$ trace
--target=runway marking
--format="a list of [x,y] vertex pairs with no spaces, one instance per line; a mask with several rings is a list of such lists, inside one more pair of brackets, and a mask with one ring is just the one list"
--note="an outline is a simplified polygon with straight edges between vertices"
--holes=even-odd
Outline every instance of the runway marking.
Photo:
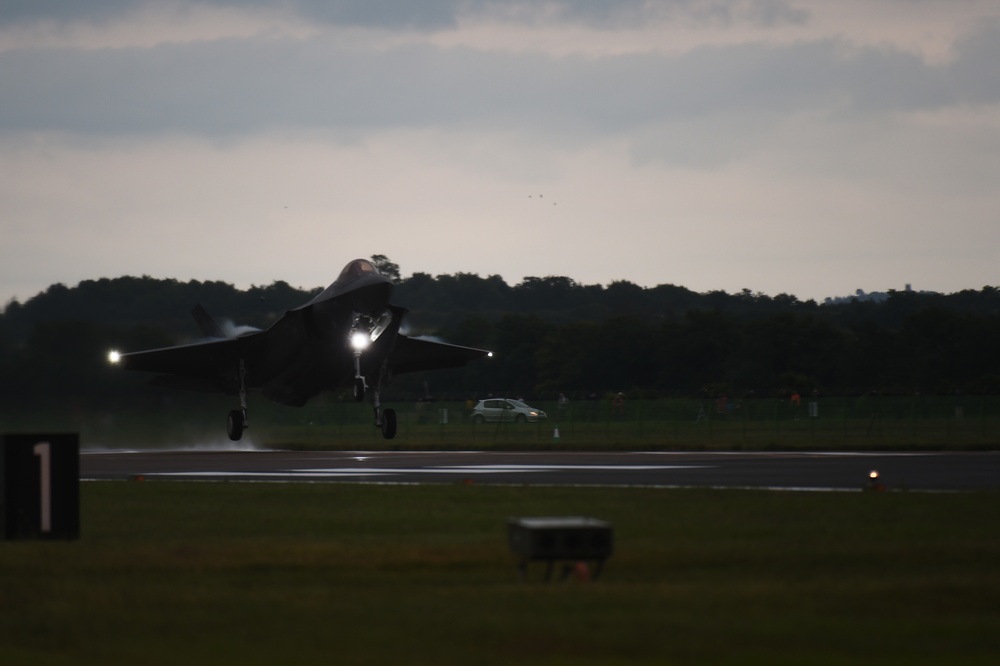
[[633,455],[654,456],[741,457],[754,458],[785,457],[878,457],[882,458],[901,457],[921,457],[946,455],[950,452],[942,451],[795,451],[790,450],[786,451],[641,451],[629,452]]
[[187,477],[234,478],[251,477],[286,478],[293,476],[328,478],[347,478],[378,475],[393,475],[399,472],[390,471],[357,470],[290,470],[277,472],[255,471],[234,472],[214,471],[166,472],[143,474],[146,478],[165,477]]
[[681,469],[706,468],[710,465],[582,465],[544,464],[529,465],[507,464],[498,464],[496,465],[459,466],[444,466],[440,469],[480,469],[499,472],[537,471],[581,470],[618,471],[635,471]]
[[149,477],[267,477],[272,478],[293,476],[300,477],[343,478],[384,475],[389,476],[403,474],[441,474],[446,475],[538,473],[569,470],[582,471],[654,471],[710,468],[710,465],[525,465],[502,464],[501,465],[447,466],[439,466],[404,468],[374,467],[351,467],[292,469],[280,471],[211,471],[165,472],[144,474]]

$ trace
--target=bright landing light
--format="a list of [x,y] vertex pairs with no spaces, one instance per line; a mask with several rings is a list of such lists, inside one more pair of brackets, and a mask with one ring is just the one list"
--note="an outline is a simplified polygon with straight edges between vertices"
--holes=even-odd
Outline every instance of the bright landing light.
[[120,362],[121,355],[117,350],[113,350],[108,353],[108,361],[112,364],[116,364]]
[[369,345],[370,339],[370,335],[359,331],[352,333],[350,339],[351,346],[357,351],[362,351]]

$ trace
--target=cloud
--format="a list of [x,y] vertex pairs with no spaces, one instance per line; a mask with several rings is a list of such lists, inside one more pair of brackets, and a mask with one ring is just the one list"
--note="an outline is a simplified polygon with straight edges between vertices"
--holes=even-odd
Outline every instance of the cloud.
[[913,282],[919,288],[978,287],[993,276],[1000,146],[1000,33],[995,2],[697,0],[597,2],[462,0],[431,2],[209,1],[193,3],[95,0],[91,3],[7,3],[0,12],[0,196],[5,205],[0,227],[0,303],[12,292],[25,297],[51,283],[125,273],[263,283],[279,278],[310,287],[325,284],[347,258],[380,252],[412,271],[497,273],[514,282],[527,275],[561,274],[586,283],[626,279],[649,285],[668,281],[698,289],[751,289],[822,297]]
[[959,57],[947,66],[929,65],[913,55],[875,48],[847,49],[835,42],[771,46],[755,44],[731,47],[705,47],[677,57],[658,54],[611,55],[600,59],[488,52],[408,44],[389,49],[343,46],[320,36],[303,40],[261,37],[142,48],[87,50],[19,50],[0,53],[0,85],[6,101],[0,113],[0,131],[61,131],[106,134],[182,132],[199,135],[236,135],[285,127],[367,128],[459,125],[515,128],[544,133],[572,130],[621,132],[663,121],[765,111],[781,115],[819,107],[851,113],[910,111],[967,103],[991,103],[1000,99],[1000,78],[994,65],[1000,55],[1000,30],[979,33],[958,48]]
[[138,6],[145,4],[145,0],[97,0],[90,2],[66,2],[62,0],[6,0],[0,10],[0,25],[22,25],[33,22],[50,21],[65,23],[84,20],[96,22],[103,22],[116,15],[134,10]]
[[783,22],[802,23],[809,13],[782,0],[677,0],[651,3],[646,0],[550,0],[546,2],[531,0],[347,0],[204,0],[188,3],[145,0],[91,0],[85,3],[56,0],[8,0],[0,13],[0,24],[39,21],[69,22],[83,20],[99,22],[124,14],[143,11],[152,4],[225,8],[236,7],[247,10],[279,8],[287,12],[309,20],[332,24],[397,29],[438,29],[455,26],[460,17],[484,15],[520,21],[577,21],[591,26],[616,27],[683,16],[700,22],[728,24],[744,20],[771,26]]

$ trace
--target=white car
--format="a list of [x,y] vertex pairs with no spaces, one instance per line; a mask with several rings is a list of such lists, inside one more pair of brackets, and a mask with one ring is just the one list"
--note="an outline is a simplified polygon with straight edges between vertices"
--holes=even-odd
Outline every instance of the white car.
[[475,423],[510,421],[520,423],[541,421],[547,419],[546,412],[530,406],[519,400],[507,399],[491,399],[480,400],[473,410],[472,418]]

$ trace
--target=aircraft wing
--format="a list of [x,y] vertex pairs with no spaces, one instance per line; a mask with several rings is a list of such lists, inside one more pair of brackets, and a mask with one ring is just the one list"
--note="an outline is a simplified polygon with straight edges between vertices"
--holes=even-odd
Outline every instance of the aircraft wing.
[[409,337],[400,334],[395,341],[395,345],[389,357],[389,362],[393,373],[397,374],[409,372],[462,367],[467,362],[491,355],[490,351]]
[[237,390],[235,373],[238,366],[240,339],[218,339],[178,346],[121,354],[115,364],[127,370],[162,373],[151,381],[153,385],[190,390],[231,393]]
[[[239,362],[242,357],[247,362],[249,375],[247,389],[265,389],[268,397],[284,404],[300,404],[331,382],[346,381],[350,360],[348,350],[332,359],[329,348],[316,344],[303,351],[303,342],[308,336],[308,310],[289,312],[270,329],[233,338],[212,339],[191,344],[120,354],[115,362],[120,368],[159,374],[150,382],[155,385],[180,389],[236,394],[240,387]],[[392,374],[460,367],[471,361],[490,355],[489,351],[396,334],[388,349],[387,361]],[[380,363],[378,351],[372,350],[374,360]]]
[[121,354],[117,362],[120,367],[130,370],[197,376],[213,375],[223,371],[239,358],[238,353],[238,339],[219,339],[158,349]]

